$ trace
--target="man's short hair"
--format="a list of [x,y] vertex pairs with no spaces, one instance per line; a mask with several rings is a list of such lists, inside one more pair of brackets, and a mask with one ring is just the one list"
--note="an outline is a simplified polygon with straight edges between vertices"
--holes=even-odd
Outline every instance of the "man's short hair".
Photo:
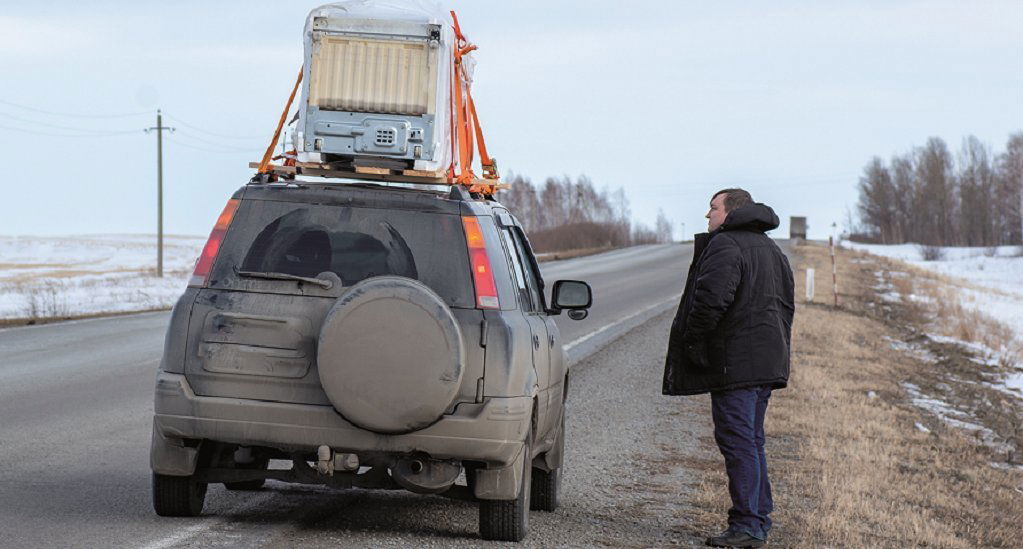
[[743,189],[739,188],[727,188],[719,191],[712,196],[712,201],[719,195],[724,194],[726,195],[724,200],[725,212],[728,213],[740,207],[746,206],[754,203],[750,193]]

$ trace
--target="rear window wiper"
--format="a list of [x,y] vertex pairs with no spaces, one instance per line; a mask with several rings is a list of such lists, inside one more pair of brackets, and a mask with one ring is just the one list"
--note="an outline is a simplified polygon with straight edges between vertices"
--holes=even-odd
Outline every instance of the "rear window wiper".
[[236,269],[235,271],[236,275],[243,277],[264,279],[273,280],[286,280],[304,282],[318,285],[325,289],[329,289],[335,284],[330,280],[300,276],[284,273],[272,272],[241,271]]

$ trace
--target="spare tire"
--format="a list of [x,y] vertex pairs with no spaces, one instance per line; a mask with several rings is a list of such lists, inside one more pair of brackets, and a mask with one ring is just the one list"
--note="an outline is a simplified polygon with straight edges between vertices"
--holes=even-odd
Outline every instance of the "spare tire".
[[451,405],[460,387],[464,369],[464,356],[461,334],[457,320],[441,298],[427,286],[409,278],[394,276],[381,276],[360,281],[340,297],[326,317],[318,339],[317,361],[320,381],[327,396],[337,411],[348,421],[361,428],[384,434],[399,434],[421,429],[435,422]]

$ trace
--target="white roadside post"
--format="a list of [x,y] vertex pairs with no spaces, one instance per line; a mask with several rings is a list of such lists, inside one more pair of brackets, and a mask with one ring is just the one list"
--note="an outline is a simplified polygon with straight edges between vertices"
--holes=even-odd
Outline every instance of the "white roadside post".
[[813,302],[815,289],[814,286],[814,280],[815,270],[812,268],[806,268],[806,298],[807,302]]
[[829,237],[829,243],[831,260],[833,284],[834,307],[838,307],[838,298],[837,277],[835,253],[834,237]]

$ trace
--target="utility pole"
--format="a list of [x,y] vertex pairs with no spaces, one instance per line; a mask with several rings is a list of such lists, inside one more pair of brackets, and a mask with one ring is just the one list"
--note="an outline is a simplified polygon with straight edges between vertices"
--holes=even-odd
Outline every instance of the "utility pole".
[[167,130],[173,132],[175,128],[167,127],[162,125],[162,114],[158,108],[156,126],[146,129],[145,132],[156,131],[157,137],[157,162],[158,196],[158,240],[157,273],[157,277],[163,277],[163,173],[162,150],[162,131]]

